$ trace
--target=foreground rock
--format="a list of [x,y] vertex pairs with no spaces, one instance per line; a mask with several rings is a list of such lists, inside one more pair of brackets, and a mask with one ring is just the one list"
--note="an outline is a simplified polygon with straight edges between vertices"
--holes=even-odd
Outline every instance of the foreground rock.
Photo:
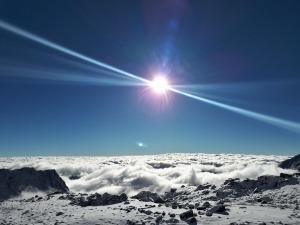
[[36,190],[48,192],[59,191],[65,193],[69,191],[69,190],[65,183],[55,170],[50,170],[38,171],[33,168],[22,168],[14,170],[4,169],[0,169],[0,201],[8,199],[12,197],[16,197],[22,193],[22,191],[38,191]]
[[298,155],[297,155],[280,163],[278,166],[281,168],[286,169],[294,169],[300,171],[300,154]]

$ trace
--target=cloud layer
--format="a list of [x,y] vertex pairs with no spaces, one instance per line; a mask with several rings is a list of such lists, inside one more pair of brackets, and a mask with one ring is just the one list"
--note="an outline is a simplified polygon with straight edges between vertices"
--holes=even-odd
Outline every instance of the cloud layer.
[[[161,154],[163,155],[143,156],[107,157],[24,157],[0,158],[0,165],[4,168],[8,168],[13,169],[25,167],[32,167],[39,170],[50,169],[55,169],[64,180],[72,192],[94,192],[103,193],[105,192],[117,194],[124,192],[130,195],[132,195],[142,190],[148,190],[161,193],[173,187],[179,187],[182,185],[195,185],[209,183],[219,185],[229,178],[255,178],[262,175],[279,175],[280,172],[290,172],[280,168],[276,165],[289,157],[281,156],[266,156],[252,155],[230,154]],[[70,179],[72,176],[79,179]]]

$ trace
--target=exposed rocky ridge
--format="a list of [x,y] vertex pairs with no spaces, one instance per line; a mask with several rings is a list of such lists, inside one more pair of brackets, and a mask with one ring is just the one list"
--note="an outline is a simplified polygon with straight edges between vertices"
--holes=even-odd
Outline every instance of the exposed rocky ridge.
[[14,170],[4,169],[0,169],[0,201],[8,199],[12,197],[16,197],[22,193],[22,191],[38,190],[41,191],[53,191],[68,192],[69,190],[65,183],[55,170],[50,170],[38,171],[33,168],[23,168]]
[[294,169],[300,171],[300,154],[297,155],[289,159],[283,161],[278,165],[280,168],[287,169]]
[[[286,174],[282,174],[279,176],[261,176],[256,179],[246,179],[241,181],[240,179],[229,179],[225,181],[223,185],[218,188],[216,186],[207,184],[205,185],[199,185],[194,191],[194,193],[199,193],[202,197],[203,200],[215,200],[213,201],[222,200],[228,197],[235,198],[239,197],[252,195],[255,193],[263,192],[267,190],[271,190],[278,189],[287,185],[292,185],[299,184],[299,180],[297,174],[292,175]],[[161,203],[165,203],[175,207],[175,206],[185,205],[179,203],[193,198],[192,194],[185,191],[166,192],[165,194],[161,195],[147,191],[142,191],[136,195],[131,197],[140,201],[148,202]]]
[[96,193],[88,196],[80,196],[68,195],[64,198],[71,200],[70,204],[73,205],[78,205],[83,207],[90,206],[99,206],[110,205],[119,203],[124,202],[128,199],[127,195],[124,193],[123,193],[120,195],[112,195],[107,193],[101,194]]
[[233,197],[239,197],[244,196],[263,191],[268,190],[278,189],[287,185],[292,185],[299,184],[299,180],[297,178],[290,175],[291,176],[261,176],[254,180],[250,179],[246,179],[242,181],[238,179],[229,179],[225,181],[223,185],[216,193],[216,197],[220,198],[224,198],[228,196]]

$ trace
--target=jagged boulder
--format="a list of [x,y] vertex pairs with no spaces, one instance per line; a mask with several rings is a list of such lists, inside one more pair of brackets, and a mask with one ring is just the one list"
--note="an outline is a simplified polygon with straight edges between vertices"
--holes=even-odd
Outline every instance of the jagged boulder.
[[131,198],[136,199],[140,200],[138,201],[151,202],[155,202],[160,198],[162,198],[156,193],[155,193],[148,191],[142,191],[140,192],[136,195],[131,197]]
[[297,155],[289,159],[283,161],[278,165],[280,168],[287,169],[294,169],[300,171],[300,154]]
[[50,170],[38,171],[33,168],[23,168],[14,170],[4,169],[0,169],[0,201],[8,199],[12,197],[16,197],[22,193],[22,191],[36,191],[36,190],[48,192],[59,191],[65,193],[67,193],[69,190],[65,183],[55,170]]

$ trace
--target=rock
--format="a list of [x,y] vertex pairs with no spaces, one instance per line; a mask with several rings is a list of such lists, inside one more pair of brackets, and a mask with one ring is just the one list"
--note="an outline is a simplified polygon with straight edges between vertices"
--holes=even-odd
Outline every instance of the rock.
[[160,215],[156,218],[155,222],[156,220],[156,223],[158,223],[162,221],[163,217],[164,216]]
[[165,200],[160,197],[157,198],[152,202],[157,203],[163,204],[164,202],[165,204]]
[[200,206],[195,209],[200,210],[205,210],[207,208],[203,206]]
[[56,215],[57,216],[63,215],[65,213],[61,212],[57,212]]
[[136,225],[136,223],[130,220],[127,220],[127,225]]
[[174,218],[169,218],[171,219],[165,221],[166,223],[175,224],[173,223],[177,223],[180,221]]
[[225,212],[225,210],[226,210],[224,205],[222,204],[214,206],[207,211],[213,214],[214,213],[218,213]]
[[177,209],[178,205],[177,207],[177,204],[172,204],[172,209]]
[[292,174],[280,173],[280,177],[284,178],[293,177],[293,175]]
[[189,204],[188,207],[190,209],[194,209],[196,207],[192,204]]
[[212,205],[208,202],[204,202],[202,206],[206,208],[208,208]]
[[278,165],[280,168],[287,169],[294,169],[300,171],[300,154],[297,155],[289,159],[285,160]]
[[284,186],[288,185],[292,185],[299,184],[299,180],[297,178],[293,177],[284,177],[267,175],[265,176],[261,176],[254,180],[248,179],[246,179],[242,181],[237,180],[229,179],[225,181],[223,187],[219,189],[216,193],[217,198],[225,198],[229,196],[234,197],[240,197],[248,195],[252,195],[253,193],[257,193],[263,190],[269,190],[278,189]]
[[199,185],[196,189],[195,191],[198,191],[207,189],[212,185]]
[[172,193],[176,192],[177,189],[175,188],[171,188],[170,191]]
[[73,197],[70,204],[73,205],[78,205],[83,207],[88,206],[101,206],[115,204],[127,201],[127,196],[124,192],[120,195],[111,195],[107,193],[105,193],[102,195],[96,193],[86,197]]
[[190,224],[197,222],[197,219],[194,217],[192,217],[188,219],[187,220],[186,222]]
[[175,213],[171,213],[168,215],[172,218],[174,218],[176,216]]
[[206,211],[206,216],[212,216],[213,213],[212,213],[208,211],[207,213]]
[[2,201],[19,195],[25,190],[31,190],[36,191],[36,190],[48,192],[55,190],[66,194],[69,190],[65,183],[55,170],[50,170],[38,171],[33,168],[22,168],[14,170],[4,169],[0,169],[0,201]]
[[189,210],[185,212],[184,212],[179,215],[181,219],[185,219],[189,218],[193,216],[193,210]]
[[152,214],[152,211],[148,210],[143,212],[145,213],[143,214],[150,215]]
[[131,198],[136,199],[140,200],[138,201],[150,202],[154,202],[155,199],[161,198],[157,193],[153,193],[149,191],[142,191],[140,192],[136,195],[131,197]]

